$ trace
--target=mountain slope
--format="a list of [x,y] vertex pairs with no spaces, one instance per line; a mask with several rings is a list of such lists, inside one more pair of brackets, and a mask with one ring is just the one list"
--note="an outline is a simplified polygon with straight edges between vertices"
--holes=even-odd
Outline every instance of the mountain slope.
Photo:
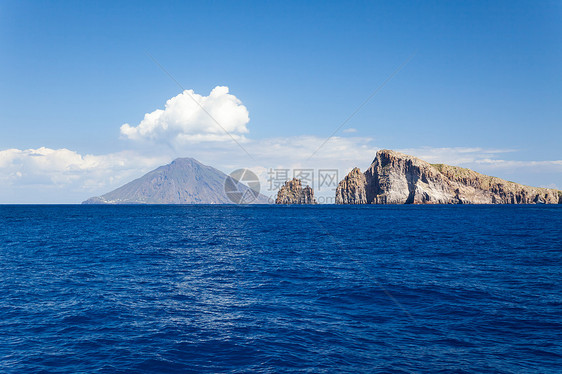
[[375,160],[363,175],[356,167],[340,182],[336,191],[336,204],[343,204],[432,204],[555,204],[562,203],[562,191],[551,189],[526,186],[494,177],[483,175],[468,169],[440,164],[431,164],[418,158],[389,150],[382,150],[377,153]]
[[[160,167],[127,184],[99,197],[93,197],[83,202],[83,204],[233,204],[224,192],[224,183],[227,175],[212,167],[202,164],[193,158],[178,158],[171,163]],[[259,195],[255,203],[267,203],[267,197]]]

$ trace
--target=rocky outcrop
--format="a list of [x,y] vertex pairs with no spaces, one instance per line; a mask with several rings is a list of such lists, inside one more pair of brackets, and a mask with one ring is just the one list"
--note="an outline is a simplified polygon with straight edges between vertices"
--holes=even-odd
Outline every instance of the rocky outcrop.
[[283,185],[278,192],[275,204],[316,204],[313,191],[311,187],[307,186],[303,188],[300,180],[295,178],[291,180],[284,183],[284,187]]
[[356,204],[363,200],[361,191],[365,191],[365,203],[370,204],[543,204],[555,204],[562,203],[562,191],[551,189],[531,187],[480,174],[468,169],[441,164],[432,164],[412,156],[389,150],[382,150],[377,153],[374,161],[364,174],[364,183],[358,168],[353,169],[345,179],[340,182],[336,192],[336,204]]
[[340,182],[336,192],[336,204],[367,204],[366,191],[366,179],[364,174],[356,167]]

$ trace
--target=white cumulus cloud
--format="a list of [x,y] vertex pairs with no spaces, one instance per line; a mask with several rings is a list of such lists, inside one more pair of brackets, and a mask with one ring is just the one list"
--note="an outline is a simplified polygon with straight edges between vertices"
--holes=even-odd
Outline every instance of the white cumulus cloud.
[[186,90],[166,102],[164,109],[158,109],[145,114],[144,118],[136,127],[126,123],[121,126],[120,131],[123,136],[132,140],[158,141],[175,144],[182,144],[201,141],[231,141],[234,137],[237,141],[244,140],[244,134],[248,133],[247,125],[250,119],[248,110],[237,97],[229,93],[229,88],[224,86],[216,86],[207,97],[197,94],[192,90]]

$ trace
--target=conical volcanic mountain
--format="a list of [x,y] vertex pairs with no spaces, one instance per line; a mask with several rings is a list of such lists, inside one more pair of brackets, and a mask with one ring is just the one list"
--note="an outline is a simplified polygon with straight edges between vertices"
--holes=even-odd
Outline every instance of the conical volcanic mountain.
[[[225,192],[225,182],[229,176],[214,168],[203,164],[192,158],[178,158],[169,164],[162,166],[127,184],[99,197],[93,197],[83,202],[83,204],[234,204]],[[252,203],[269,203],[265,196],[258,194]],[[250,189],[243,185],[239,184],[241,190]]]

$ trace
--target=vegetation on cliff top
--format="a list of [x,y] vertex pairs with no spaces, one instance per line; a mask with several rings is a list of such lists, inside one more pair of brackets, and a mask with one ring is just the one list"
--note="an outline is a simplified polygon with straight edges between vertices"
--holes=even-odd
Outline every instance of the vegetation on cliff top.
[[[481,174],[470,169],[444,164],[430,164],[431,166],[450,179],[467,183],[469,180],[477,182],[479,188],[488,189],[492,186],[505,185],[513,189],[515,189],[523,187],[546,191],[551,189],[539,187],[535,187],[524,185],[496,177]],[[558,190],[558,195],[562,197],[562,191]]]

